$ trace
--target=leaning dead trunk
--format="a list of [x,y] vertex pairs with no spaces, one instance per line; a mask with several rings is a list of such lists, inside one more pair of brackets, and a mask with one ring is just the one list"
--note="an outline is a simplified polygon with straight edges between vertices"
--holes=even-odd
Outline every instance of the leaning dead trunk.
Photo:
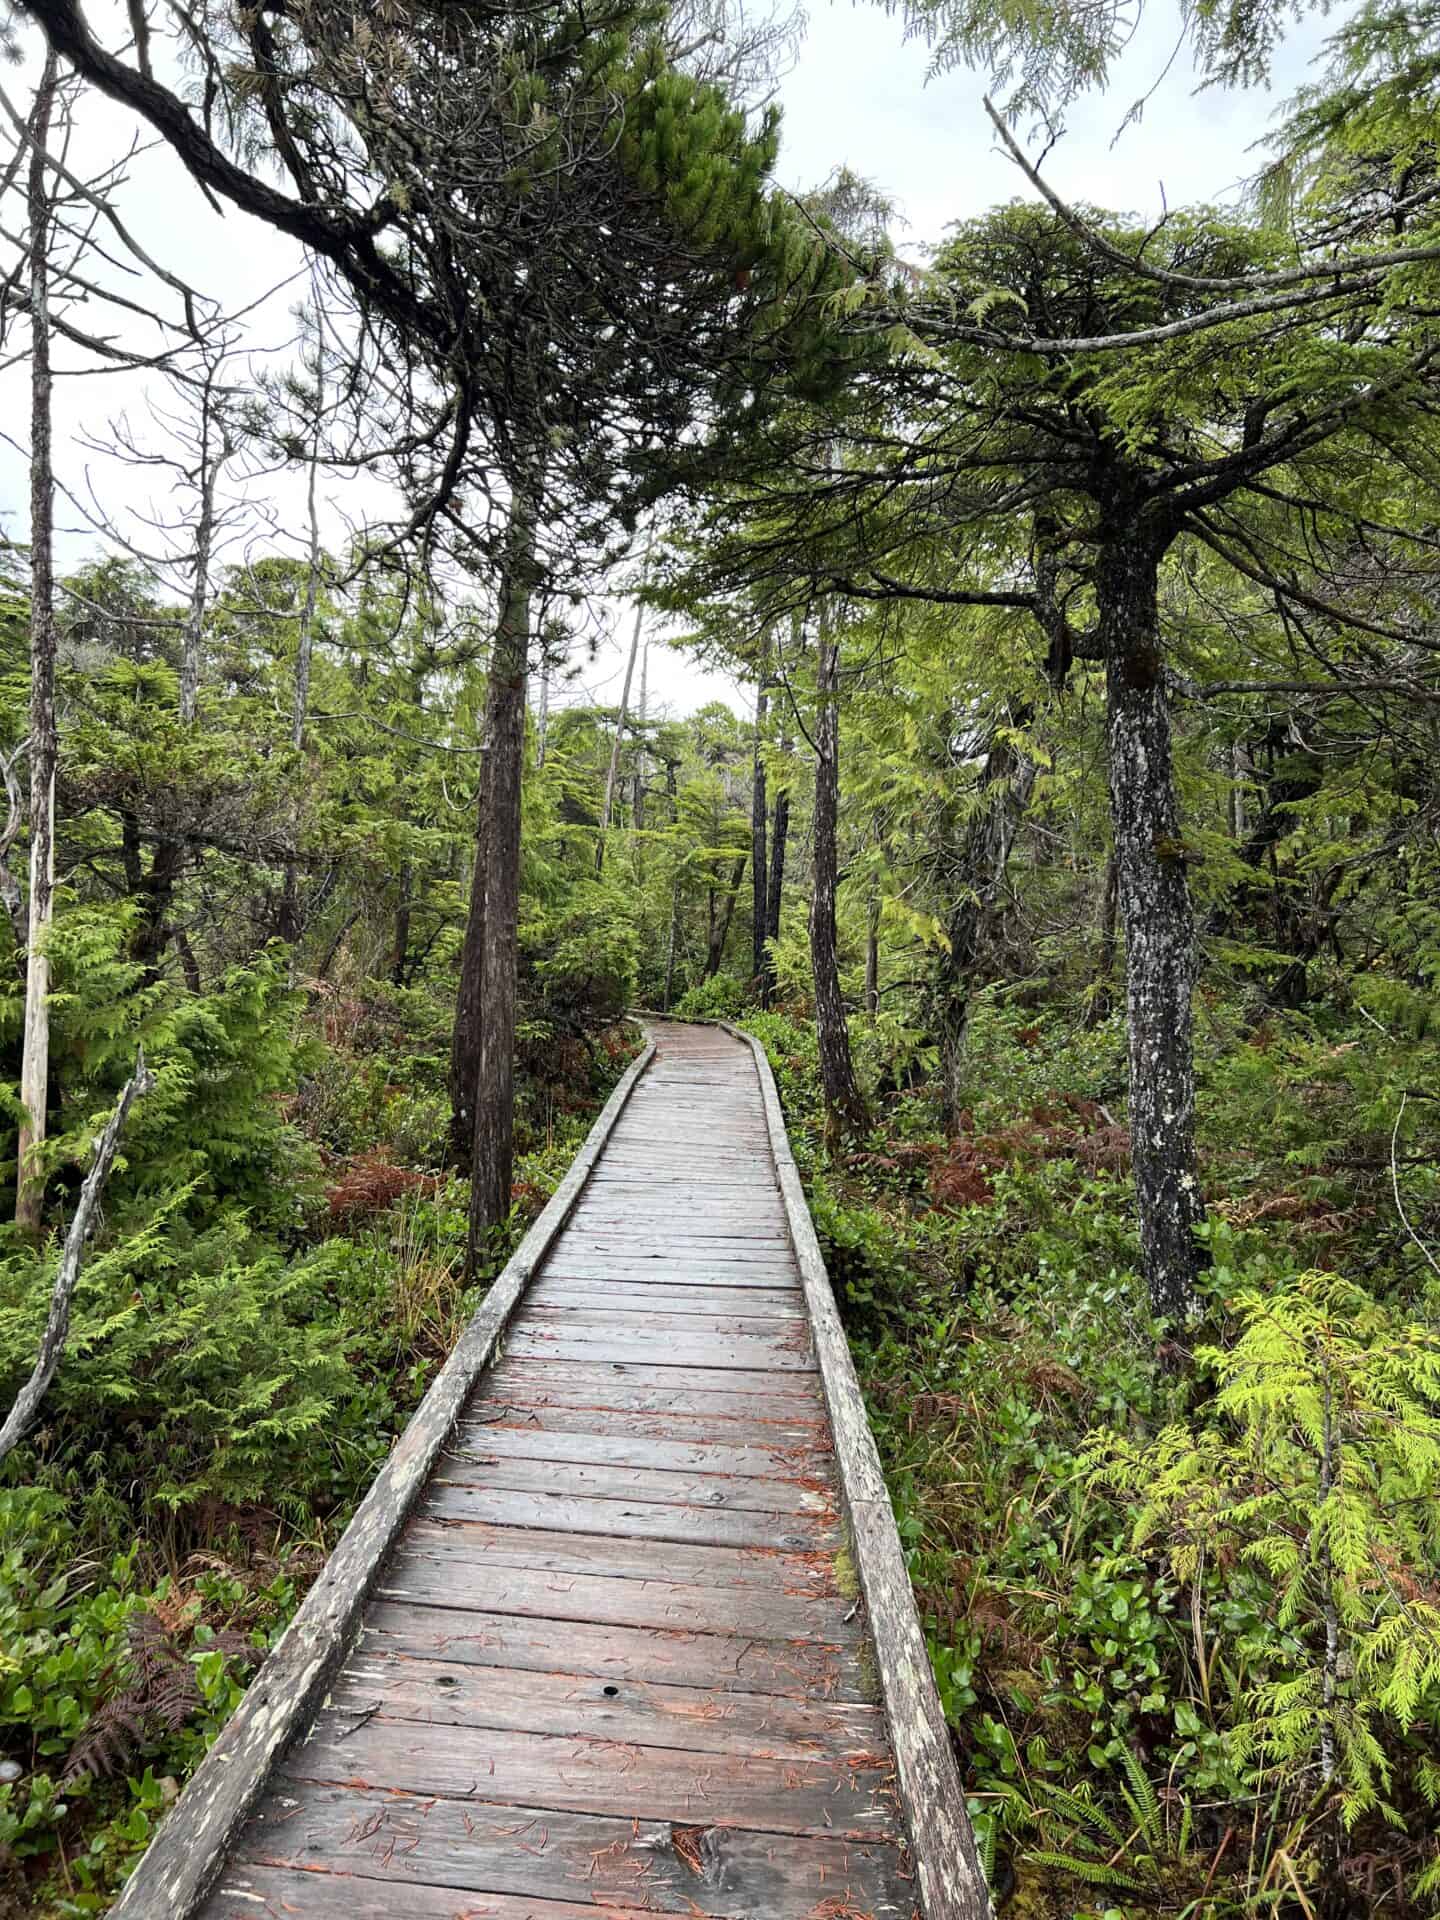
[[142,1053],[101,1136],[93,1164],[84,1181],[63,1248],[35,1366],[0,1428],[0,1462],[9,1454],[29,1430],[58,1369],[67,1337],[72,1303],[79,1281],[86,1240],[94,1223],[115,1156],[120,1135],[133,1102],[151,1089],[153,1078],[145,1067]]
[[530,497],[518,496],[514,502],[487,693],[486,718],[488,819],[485,833],[484,916],[481,945],[479,1046],[474,1108],[474,1132],[467,1268],[476,1272],[488,1233],[509,1216],[513,1169],[513,1111],[522,781],[531,595],[535,557],[536,508]]
[[1029,724],[1029,708],[1019,711],[1005,710],[991,738],[979,780],[977,805],[961,832],[942,880],[951,901],[945,924],[947,946],[938,963],[934,993],[934,1017],[940,1046],[944,1110],[947,1127],[956,1130],[964,1104],[964,1057],[977,963],[985,933],[1004,887],[1011,850],[1034,789],[1038,766],[1010,737],[1014,729]]
[[1196,1310],[1196,1279],[1204,1260],[1194,1231],[1205,1219],[1196,1148],[1192,1000],[1197,970],[1197,940],[1173,775],[1170,721],[1158,632],[1157,579],[1163,544],[1132,528],[1115,534],[1102,548],[1095,578],[1099,632],[1106,664],[1108,759],[1118,897],[1125,944],[1132,1150],[1142,1261],[1154,1311],[1184,1321]]
[[837,901],[838,871],[839,748],[838,687],[839,647],[832,637],[828,615],[822,615],[817,662],[816,765],[813,890],[810,918],[810,939],[820,1072],[830,1136],[864,1132],[869,1116],[855,1077],[838,971]]
[[30,306],[32,326],[31,408],[30,805],[30,892],[27,930],[26,987],[20,1092],[23,1114],[19,1134],[16,1223],[21,1233],[36,1238],[42,1226],[44,1181],[35,1159],[45,1137],[49,1072],[49,962],[47,948],[52,919],[55,869],[55,796],[58,756],[55,686],[57,639],[54,611],[50,324],[48,258],[51,210],[44,155],[58,83],[56,55],[48,54],[31,121],[32,148],[28,179]]

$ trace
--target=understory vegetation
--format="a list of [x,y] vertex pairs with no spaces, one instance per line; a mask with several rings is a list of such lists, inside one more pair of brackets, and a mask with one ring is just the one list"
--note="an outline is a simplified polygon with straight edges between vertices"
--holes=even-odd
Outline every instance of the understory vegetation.
[[736,1015],[762,1039],[777,1074],[822,1245],[854,1346],[992,1886],[1014,1914],[1433,1913],[1440,1888],[1440,1594],[1435,1575],[1440,1517],[1440,1280],[1417,1230],[1437,1230],[1432,1116],[1398,1117],[1397,1080],[1424,1085],[1435,1066],[1434,1039],[1380,1035],[1342,989],[1278,1020],[1218,983],[1208,986],[1200,1057],[1202,1163],[1213,1213],[1202,1317],[1184,1367],[1142,1303],[1124,1120],[1124,1040],[1117,1015],[1087,1022],[1083,1001],[1044,977],[984,991],[966,1057],[972,1102],[958,1136],[945,1130],[932,1087],[908,1086],[921,1038],[898,1022],[855,1023],[864,1082],[880,1089],[872,1130],[838,1162],[826,1154],[813,1029],[802,1008]]

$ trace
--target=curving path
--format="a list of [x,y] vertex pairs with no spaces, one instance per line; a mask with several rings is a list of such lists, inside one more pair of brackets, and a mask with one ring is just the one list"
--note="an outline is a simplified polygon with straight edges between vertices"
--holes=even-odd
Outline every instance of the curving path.
[[[837,1458],[834,1384],[821,1377],[825,1343],[792,1234],[795,1180],[752,1049],[719,1028],[662,1026],[651,1061],[613,1112],[567,1218],[517,1288],[517,1303],[386,1538],[322,1703],[298,1738],[276,1747],[195,1904],[167,1907],[158,1869],[140,1871],[125,1910],[248,1920],[257,1915],[369,1920],[557,1920],[664,1913],[756,1920],[851,1920],[984,1914],[972,1857],[938,1864],[913,1757],[897,1771],[893,1727],[908,1753],[906,1682],[889,1648],[877,1656],[856,1574],[865,1547],[847,1525],[855,1495]],[[919,1873],[905,1838],[920,1818]]]

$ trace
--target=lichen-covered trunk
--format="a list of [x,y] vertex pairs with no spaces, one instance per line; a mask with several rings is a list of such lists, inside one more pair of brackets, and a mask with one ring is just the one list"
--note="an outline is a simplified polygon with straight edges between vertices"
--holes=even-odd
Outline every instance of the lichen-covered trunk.
[[940,1046],[944,1111],[948,1128],[956,1130],[964,1103],[964,1057],[977,963],[985,930],[1003,889],[1017,831],[1030,802],[1039,768],[1010,735],[1014,729],[1029,724],[1029,707],[1005,713],[991,737],[981,773],[979,806],[967,819],[948,855],[943,881],[951,902],[945,924],[948,947],[939,957],[933,994],[934,1017]]
[[23,1110],[18,1143],[16,1223],[21,1233],[36,1238],[42,1228],[44,1179],[34,1159],[45,1138],[50,1055],[48,939],[52,920],[55,873],[55,797],[58,757],[55,687],[57,640],[54,612],[50,324],[48,262],[51,210],[44,155],[58,82],[56,55],[48,54],[31,121],[32,145],[28,179],[30,309],[32,329],[31,403],[30,812],[30,860],[25,999],[20,1095]]
[[1124,929],[1132,1149],[1142,1262],[1154,1311],[1184,1322],[1196,1309],[1196,1280],[1204,1259],[1194,1231],[1205,1218],[1196,1149],[1192,1000],[1197,971],[1197,939],[1173,773],[1170,719],[1158,629],[1157,580],[1163,544],[1137,529],[1117,532],[1102,546],[1095,580],[1100,634],[1106,666],[1108,763],[1119,910]]
[[829,620],[822,617],[817,666],[816,758],[813,887],[809,927],[820,1073],[831,1138],[863,1132],[869,1119],[855,1075],[838,972],[837,904],[838,878],[839,741],[838,687],[839,649],[829,629]]
[[507,1218],[510,1209],[513,1167],[513,1111],[522,779],[531,597],[535,559],[535,505],[522,494],[513,506],[488,683],[485,723],[488,815],[485,833],[484,920],[481,938],[479,1030],[467,1268],[476,1272],[489,1231]]

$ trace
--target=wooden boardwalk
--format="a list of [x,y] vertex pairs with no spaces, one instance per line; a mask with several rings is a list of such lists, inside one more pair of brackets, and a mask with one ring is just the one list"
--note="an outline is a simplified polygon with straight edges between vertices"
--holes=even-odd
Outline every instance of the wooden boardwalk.
[[[665,1026],[561,1228],[510,1313],[498,1354],[480,1373],[387,1544],[318,1713],[273,1759],[190,1905],[142,1865],[124,1910],[225,1920],[294,1915],[353,1920],[557,1920],[664,1913],[750,1920],[839,1920],[984,1911],[919,1892],[883,1690],[857,1582],[827,1395],[756,1062],[747,1046],[717,1028]],[[955,1862],[961,1893],[974,1860]]]

